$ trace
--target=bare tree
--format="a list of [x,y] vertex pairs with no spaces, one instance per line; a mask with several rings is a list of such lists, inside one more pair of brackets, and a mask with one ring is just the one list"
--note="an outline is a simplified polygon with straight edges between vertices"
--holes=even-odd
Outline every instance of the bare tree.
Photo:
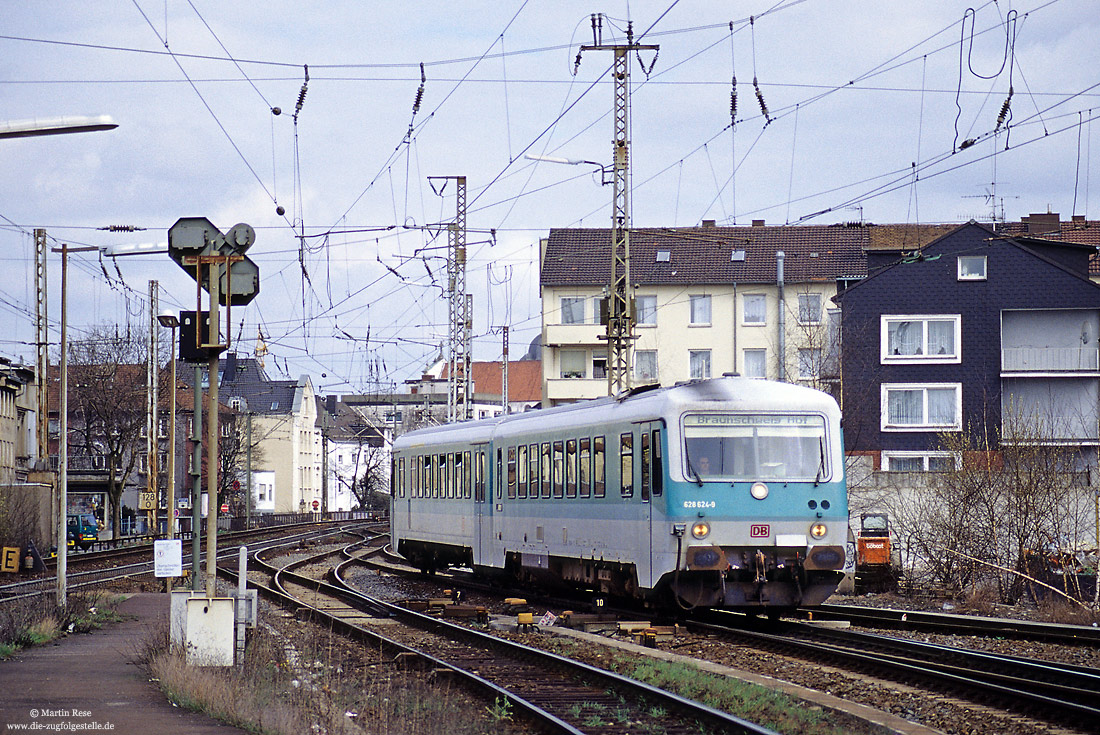
[[100,325],[89,329],[85,338],[71,343],[69,370],[69,406],[71,415],[76,419],[71,424],[72,443],[88,457],[102,457],[107,473],[107,492],[113,524],[113,537],[118,538],[121,530],[121,497],[127,481],[133,474],[145,450],[142,432],[146,424],[146,407],[145,364],[147,351],[141,330],[117,325]]
[[988,422],[940,435],[939,446],[957,458],[955,470],[931,475],[924,489],[894,500],[890,508],[896,530],[916,562],[907,571],[925,575],[926,581],[959,590],[979,585],[992,586],[1001,602],[1016,603],[1029,588],[1029,580],[1042,576],[1040,567],[1089,537],[1091,492],[1086,473],[1079,472],[1080,455],[1078,447],[1052,440],[1052,426],[1040,415],[1023,413],[1010,408],[1006,410],[1000,430],[990,429]]

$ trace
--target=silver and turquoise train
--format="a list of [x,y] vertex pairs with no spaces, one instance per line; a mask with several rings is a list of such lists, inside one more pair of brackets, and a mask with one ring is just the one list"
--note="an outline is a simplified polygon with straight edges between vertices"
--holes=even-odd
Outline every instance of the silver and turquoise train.
[[828,394],[797,385],[736,377],[722,377],[473,422],[453,424],[410,432],[394,442],[391,530],[394,548],[425,572],[460,565],[485,574],[504,573],[528,583],[562,582],[608,596],[626,596],[685,607],[724,607],[770,613],[824,602],[843,578],[848,515],[839,407]]

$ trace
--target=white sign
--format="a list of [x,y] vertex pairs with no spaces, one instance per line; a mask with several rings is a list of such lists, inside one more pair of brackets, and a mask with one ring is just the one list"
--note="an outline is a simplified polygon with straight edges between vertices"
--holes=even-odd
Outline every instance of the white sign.
[[183,572],[182,563],[182,542],[179,538],[169,540],[155,540],[154,545],[154,571],[155,577],[181,577]]

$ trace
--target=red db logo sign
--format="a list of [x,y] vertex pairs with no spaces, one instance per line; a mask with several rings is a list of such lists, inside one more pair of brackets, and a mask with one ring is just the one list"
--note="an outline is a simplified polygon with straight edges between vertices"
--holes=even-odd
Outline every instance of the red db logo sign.
[[770,537],[770,526],[767,524],[752,524],[750,528],[750,538],[766,538]]

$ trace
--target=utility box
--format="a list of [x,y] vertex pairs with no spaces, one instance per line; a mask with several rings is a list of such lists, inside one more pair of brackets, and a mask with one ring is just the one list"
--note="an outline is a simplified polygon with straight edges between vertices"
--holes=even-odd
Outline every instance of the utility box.
[[185,629],[186,649],[186,660],[188,664],[200,666],[230,666],[234,665],[235,639],[235,613],[236,599],[229,597],[221,598],[191,597],[186,600],[186,625]]

